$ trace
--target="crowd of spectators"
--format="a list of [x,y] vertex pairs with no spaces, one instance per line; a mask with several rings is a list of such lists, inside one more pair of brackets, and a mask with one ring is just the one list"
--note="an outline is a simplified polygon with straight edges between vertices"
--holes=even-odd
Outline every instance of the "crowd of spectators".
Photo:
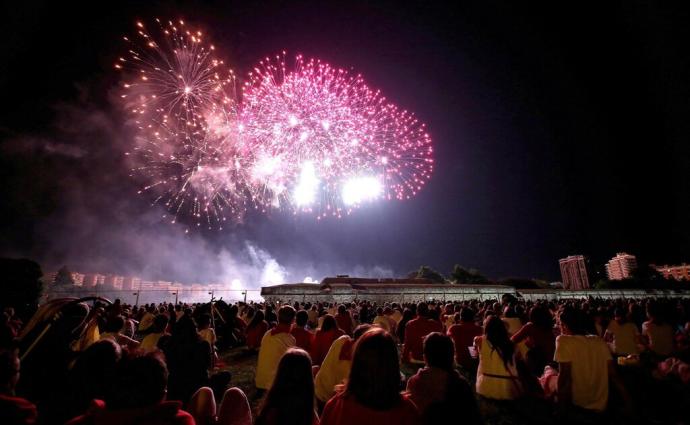
[[[484,301],[397,303],[244,303],[168,304],[133,306],[120,303],[95,303],[91,308],[69,304],[41,310],[29,321],[18,318],[10,307],[0,316],[0,416],[3,424],[55,423],[60,424],[299,424],[434,424],[454,417],[460,423],[477,424],[488,420],[482,405],[514,406],[510,412],[530,422],[610,422],[611,417],[642,421],[656,406],[639,405],[639,395],[660,387],[648,379],[687,387],[690,383],[690,302],[682,299],[592,299],[530,302],[505,295],[501,300]],[[253,389],[233,387],[221,355],[229,349],[238,349],[257,356]],[[684,415],[666,415],[677,422]],[[75,326],[68,320],[82,315]]]

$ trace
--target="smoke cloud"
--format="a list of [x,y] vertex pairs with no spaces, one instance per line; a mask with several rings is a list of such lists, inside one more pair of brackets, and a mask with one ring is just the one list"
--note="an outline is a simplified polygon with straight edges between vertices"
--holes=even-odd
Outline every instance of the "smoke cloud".
[[217,233],[191,230],[188,234],[184,225],[171,225],[162,206],[151,206],[152,198],[137,193],[141,183],[131,176],[125,153],[136,143],[118,110],[110,104],[100,105],[85,92],[78,103],[55,106],[56,119],[52,129],[44,134],[11,135],[3,140],[1,151],[7,166],[23,167],[8,184],[6,202],[17,206],[13,218],[20,229],[0,243],[0,256],[29,257],[40,262],[45,272],[55,270],[64,264],[75,271],[105,273],[187,283],[222,283],[233,289],[255,289],[266,285],[319,280],[326,276],[338,274],[378,277],[392,277],[395,271],[384,265],[353,265],[339,260],[339,253],[326,242],[293,229],[291,236],[281,235],[281,217],[250,217],[249,222]]

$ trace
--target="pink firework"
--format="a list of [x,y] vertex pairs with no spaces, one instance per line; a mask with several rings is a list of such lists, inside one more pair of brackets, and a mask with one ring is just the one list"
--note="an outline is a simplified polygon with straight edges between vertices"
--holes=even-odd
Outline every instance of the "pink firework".
[[420,191],[432,174],[433,166],[431,139],[424,126],[413,114],[398,108],[376,91],[369,88],[362,77],[318,60],[296,57],[293,65],[286,65],[285,54],[261,61],[242,85],[242,100],[236,94],[237,78],[215,55],[215,48],[203,40],[202,32],[190,30],[182,21],[164,23],[157,19],[151,30],[139,22],[134,37],[125,37],[129,54],[119,58],[114,67],[123,72],[122,102],[137,132],[135,147],[131,154],[134,175],[144,180],[140,193],[150,196],[154,204],[163,205],[169,212],[163,217],[173,223],[180,222],[210,229],[222,229],[226,222],[240,222],[250,208],[265,211],[274,209],[314,213],[318,219],[329,216],[339,217],[366,203],[382,199],[409,199]]
[[204,43],[201,32],[188,29],[183,21],[164,23],[157,19],[151,32],[139,21],[135,36],[124,38],[128,45],[128,55],[119,59],[114,66],[124,73],[122,100],[137,130],[136,146],[131,155],[134,164],[133,173],[147,180],[140,193],[150,193],[154,204],[163,204],[171,214],[164,217],[175,223],[179,216],[191,217],[196,226],[221,229],[227,220],[240,221],[251,204],[251,187],[246,185],[247,158],[239,138],[237,128],[237,100],[235,94],[235,78],[232,70],[225,68],[223,61],[215,58],[213,45]]
[[364,203],[382,198],[403,200],[414,196],[430,178],[433,168],[431,139],[423,124],[412,114],[388,102],[380,93],[369,88],[361,77],[318,60],[297,56],[293,66],[287,67],[284,53],[272,59],[266,58],[255,67],[244,86],[240,113],[244,138],[251,141],[252,182],[259,187],[257,198],[268,208],[272,206],[297,211],[315,212],[318,217],[339,216]]

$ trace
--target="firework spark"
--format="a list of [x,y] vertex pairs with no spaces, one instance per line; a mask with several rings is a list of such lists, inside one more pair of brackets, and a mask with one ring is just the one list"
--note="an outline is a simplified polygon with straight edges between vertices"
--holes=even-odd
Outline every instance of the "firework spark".
[[422,123],[411,113],[401,110],[386,100],[380,93],[369,88],[361,77],[318,60],[296,56],[294,65],[286,66],[286,57],[284,53],[273,58],[266,58],[254,68],[243,87],[241,118],[245,132],[252,142],[257,159],[254,163],[254,183],[260,186],[261,200],[266,205],[298,211],[315,212],[318,217],[341,216],[363,203],[381,198],[403,200],[414,196],[430,178],[433,168],[431,139]]
[[138,130],[133,172],[147,182],[140,192],[150,194],[154,204],[162,204],[168,209],[170,222],[193,220],[196,226],[222,229],[226,221],[241,221],[249,208],[265,212],[275,209],[312,213],[318,218],[348,214],[363,204],[381,199],[409,199],[421,190],[433,172],[431,139],[423,124],[411,113],[400,109],[366,84],[362,76],[331,66],[324,62],[299,56],[288,67],[285,53],[261,61],[242,84],[241,102],[237,93],[238,79],[215,55],[215,48],[205,42],[200,31],[189,30],[182,21],[164,23],[157,19],[152,32],[139,22],[134,37],[125,37],[129,53],[114,65],[125,74],[122,97],[126,108]]
[[121,57],[114,66],[125,73],[122,98],[138,131],[136,149],[131,153],[135,164],[133,171],[148,182],[139,193],[150,193],[154,204],[163,204],[171,214],[164,217],[175,223],[180,216],[191,217],[196,226],[221,229],[227,220],[238,221],[252,205],[251,187],[246,184],[250,168],[239,135],[235,75],[225,67],[223,61],[214,57],[214,46],[204,42],[202,32],[189,30],[183,21],[164,23],[157,19],[152,32],[142,23],[138,23],[135,36],[124,38],[129,48],[127,57]]

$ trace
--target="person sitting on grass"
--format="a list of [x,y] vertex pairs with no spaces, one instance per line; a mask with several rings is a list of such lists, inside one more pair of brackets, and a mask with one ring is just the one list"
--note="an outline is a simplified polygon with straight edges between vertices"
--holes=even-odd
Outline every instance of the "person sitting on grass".
[[136,350],[140,344],[139,342],[127,336],[122,333],[125,323],[123,316],[113,316],[108,318],[104,327],[105,332],[100,335],[100,340],[107,339],[113,340],[124,348],[125,347],[131,350]]
[[313,343],[311,355],[314,365],[320,366],[329,350],[333,342],[344,334],[344,331],[338,328],[335,318],[328,313],[324,318],[321,328],[317,330]]
[[347,378],[349,374],[352,362],[352,355],[353,347],[356,342],[364,333],[372,328],[372,325],[364,324],[357,327],[353,334],[353,338],[346,335],[341,336],[333,343],[315,377],[315,391],[317,400],[321,409],[329,399],[335,395],[337,386],[343,383]]
[[246,329],[246,344],[249,351],[257,351],[260,347],[262,338],[269,328],[269,324],[264,319],[264,312],[260,310],[255,312],[253,317]]
[[265,333],[261,341],[256,370],[255,383],[257,390],[257,396],[261,396],[264,391],[270,389],[274,379],[279,361],[285,352],[290,348],[296,346],[296,340],[290,333],[292,324],[295,317],[295,311],[293,307],[285,304],[278,312],[278,325],[273,329]]
[[274,381],[264,401],[254,425],[318,425],[319,421],[314,407],[314,382],[312,376],[312,362],[307,352],[298,348],[291,348],[280,359]]
[[66,425],[99,425],[104,424],[151,425],[194,425],[195,421],[189,413],[181,409],[182,403],[175,401],[165,401],[168,372],[165,364],[157,354],[153,353],[144,356],[123,360],[119,364],[113,390],[109,392],[105,401],[95,400],[93,408],[86,413],[69,421]]
[[417,307],[417,318],[411,320],[405,325],[403,350],[402,357],[404,362],[419,363],[423,363],[423,339],[429,334],[433,332],[443,332],[443,327],[440,322],[430,318],[428,305],[424,302],[420,302]]
[[150,328],[151,332],[146,335],[141,342],[139,347],[142,351],[146,353],[154,351],[158,349],[158,343],[163,336],[170,335],[165,332],[169,321],[168,317],[164,314],[158,314],[154,319],[153,324]]
[[473,344],[474,338],[483,334],[483,329],[474,322],[475,314],[474,310],[468,307],[463,307],[459,313],[460,319],[459,323],[453,325],[448,328],[447,333],[452,339],[455,347],[455,356],[457,364],[466,370],[474,372],[476,368],[476,362],[470,355],[469,349]]
[[324,409],[321,419],[321,425],[379,425],[384,424],[407,425],[421,425],[421,418],[417,409],[412,401],[400,393],[401,379],[397,346],[392,336],[382,329],[371,329],[363,334],[355,345],[351,369],[347,383],[343,391],[329,400]]
[[308,352],[310,352],[312,348],[314,338],[314,334],[306,329],[307,324],[308,320],[308,314],[306,310],[301,310],[296,313],[296,319],[295,324],[292,329],[291,333],[295,338],[296,342],[296,346]]
[[449,337],[439,333],[431,333],[424,339],[424,351],[425,367],[421,369],[407,381],[407,389],[410,394],[410,398],[416,405],[427,424],[438,424],[459,411],[463,412],[464,419],[463,423],[476,424],[481,422],[478,407],[472,391],[466,380],[460,376],[454,367],[454,353],[453,342]]
[[509,337],[506,325],[497,315],[491,314],[484,321],[484,335],[476,337],[474,342],[479,356],[479,363],[477,371],[476,392],[486,398],[498,400],[510,400],[522,397],[524,390],[518,377],[515,347]]
[[559,320],[561,331],[561,335],[557,337],[554,359],[559,365],[559,371],[557,381],[557,400],[562,407],[573,405],[590,411],[601,412],[606,408],[609,396],[609,378],[615,384],[625,402],[629,405],[627,393],[617,374],[611,354],[607,345],[601,337],[594,335],[587,335],[583,312],[571,306],[564,306],[559,315]]

